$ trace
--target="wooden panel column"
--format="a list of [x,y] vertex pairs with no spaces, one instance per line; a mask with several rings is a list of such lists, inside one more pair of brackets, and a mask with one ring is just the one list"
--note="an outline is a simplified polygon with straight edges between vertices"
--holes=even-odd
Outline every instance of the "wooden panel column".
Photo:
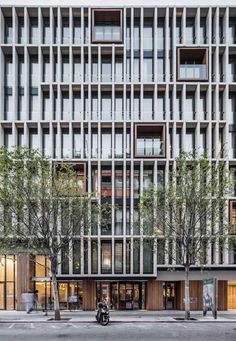
[[227,300],[228,294],[228,282],[224,280],[219,280],[218,283],[218,310],[227,310],[228,308]]
[[30,256],[26,254],[19,254],[17,257],[17,277],[16,281],[17,287],[16,295],[17,299],[17,310],[23,310],[24,306],[23,308],[21,300],[21,295],[22,293],[33,292],[34,287],[33,286],[32,278],[34,274],[34,266],[33,262],[30,261]]
[[162,310],[163,308],[163,282],[161,281],[157,281],[153,280],[147,282],[146,293],[146,309],[149,310]]
[[83,310],[95,310],[96,308],[96,282],[94,281],[83,281]]

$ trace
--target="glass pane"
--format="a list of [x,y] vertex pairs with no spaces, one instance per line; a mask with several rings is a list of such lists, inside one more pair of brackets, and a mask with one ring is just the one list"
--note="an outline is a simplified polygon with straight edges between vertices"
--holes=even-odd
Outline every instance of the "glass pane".
[[36,256],[35,263],[36,261],[35,268],[35,277],[45,277],[45,256]]
[[6,286],[6,301],[7,305],[6,309],[9,310],[14,310],[14,284],[12,283],[7,283]]
[[0,283],[0,310],[3,310],[5,308],[4,305],[4,283]]
[[5,258],[4,256],[0,256],[0,281],[4,281],[5,279]]
[[7,256],[6,261],[6,280],[9,281],[14,281],[14,261],[13,256]]

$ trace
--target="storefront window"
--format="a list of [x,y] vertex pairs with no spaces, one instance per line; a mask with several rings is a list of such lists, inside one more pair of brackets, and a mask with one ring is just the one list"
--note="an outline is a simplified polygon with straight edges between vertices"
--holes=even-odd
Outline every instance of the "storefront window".
[[9,255],[5,256],[0,256],[0,310],[2,309],[13,310],[16,308],[16,257],[12,255]]

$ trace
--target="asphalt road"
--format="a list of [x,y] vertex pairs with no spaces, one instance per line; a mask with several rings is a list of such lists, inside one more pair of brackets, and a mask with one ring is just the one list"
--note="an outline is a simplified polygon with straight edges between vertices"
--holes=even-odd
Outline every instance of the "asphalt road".
[[167,341],[171,340],[192,341],[214,341],[219,340],[236,341],[236,325],[233,323],[218,323],[214,324],[206,323],[123,323],[112,323],[107,326],[103,327],[95,323],[69,323],[0,323],[0,341],[33,341],[76,340],[94,340],[99,341],[110,340],[114,341],[119,340],[149,340],[162,340]]

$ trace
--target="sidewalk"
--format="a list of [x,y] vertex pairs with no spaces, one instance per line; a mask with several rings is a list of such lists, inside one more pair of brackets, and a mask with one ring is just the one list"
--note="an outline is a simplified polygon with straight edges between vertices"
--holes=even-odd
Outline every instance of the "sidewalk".
[[[208,323],[210,322],[215,323],[219,322],[230,323],[236,323],[236,311],[222,311],[218,312],[218,319],[214,320],[211,311],[204,318],[201,311],[195,311],[191,313],[191,318],[197,319],[188,321],[178,320],[178,318],[184,318],[184,311],[142,311],[110,311],[110,321],[114,323],[180,323],[184,322],[191,323]],[[0,323],[48,323],[52,322],[61,323],[71,322],[76,323],[95,323],[95,311],[62,311],[61,316],[62,320],[58,321],[53,321],[53,311],[49,311],[46,317],[44,312],[33,312],[30,314],[26,314],[26,312],[18,311],[0,311]]]

